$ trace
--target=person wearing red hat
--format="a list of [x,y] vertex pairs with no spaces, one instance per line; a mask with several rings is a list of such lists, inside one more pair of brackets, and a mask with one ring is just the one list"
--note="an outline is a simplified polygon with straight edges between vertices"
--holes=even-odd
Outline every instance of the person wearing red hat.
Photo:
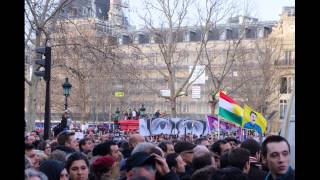
[[111,179],[111,171],[113,166],[115,162],[114,158],[112,156],[108,155],[106,156],[104,156],[100,157],[93,162],[92,167],[93,172],[95,180],[107,180]]

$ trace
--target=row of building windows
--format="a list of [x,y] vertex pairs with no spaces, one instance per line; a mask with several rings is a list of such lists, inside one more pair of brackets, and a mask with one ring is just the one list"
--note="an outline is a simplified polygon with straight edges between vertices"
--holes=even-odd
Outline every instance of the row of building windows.
[[[161,43],[162,41],[166,41],[167,37],[163,34],[156,34],[156,35],[148,33],[139,33],[134,35],[124,34],[118,36],[118,43],[121,45],[134,43],[135,44],[146,44]],[[226,29],[213,29],[208,32],[208,40],[227,40],[236,39],[240,38],[241,30],[238,28],[228,28]],[[201,41],[203,34],[200,30],[188,30],[186,31],[177,33],[173,33],[173,39],[177,42],[197,42]],[[270,34],[272,30],[272,25],[267,27],[251,27],[245,28],[244,33],[244,38],[248,39],[261,38],[265,38]]]

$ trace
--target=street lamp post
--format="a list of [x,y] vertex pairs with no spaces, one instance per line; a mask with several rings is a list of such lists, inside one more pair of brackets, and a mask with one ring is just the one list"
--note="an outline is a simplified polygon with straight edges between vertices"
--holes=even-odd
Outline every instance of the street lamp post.
[[67,102],[67,99],[70,94],[70,92],[72,85],[68,82],[68,78],[65,78],[65,82],[62,84],[64,96],[65,96],[65,109],[66,111],[68,106]]

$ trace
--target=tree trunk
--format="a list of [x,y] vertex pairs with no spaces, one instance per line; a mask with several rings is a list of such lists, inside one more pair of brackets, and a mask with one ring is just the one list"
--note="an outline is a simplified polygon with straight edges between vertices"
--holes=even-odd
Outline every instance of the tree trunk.
[[217,105],[218,101],[213,95],[212,97],[212,101],[210,102],[211,110],[211,115],[214,115],[215,111],[216,103]]
[[175,118],[177,113],[176,110],[176,97],[175,97],[173,98],[172,98],[170,102],[171,102],[171,113],[172,117],[174,117]]
[[[27,131],[29,132],[33,130],[33,127],[36,116],[36,102],[37,88],[39,80],[34,74],[35,69],[36,71],[36,66],[34,62],[32,62],[32,66],[33,66],[32,70],[31,81],[31,86],[29,87],[28,106],[28,112],[27,127]],[[36,48],[40,47],[40,43],[41,33],[38,31],[36,34],[36,42],[35,46]],[[37,57],[39,55],[35,55],[32,57],[36,57],[34,59],[39,58],[41,57]],[[31,60],[33,61],[35,60]]]
[[27,126],[27,131],[30,132],[35,129],[33,129],[34,122],[36,118],[36,99],[37,89],[38,79],[33,75],[32,74],[31,85],[29,88],[28,105],[28,109]]

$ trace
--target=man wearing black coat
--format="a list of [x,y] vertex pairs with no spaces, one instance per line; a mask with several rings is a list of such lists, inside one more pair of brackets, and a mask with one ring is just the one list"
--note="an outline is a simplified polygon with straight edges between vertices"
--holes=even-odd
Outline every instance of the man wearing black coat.
[[64,131],[58,135],[57,140],[59,145],[56,147],[55,151],[61,151],[65,153],[65,155],[71,154],[71,153],[75,152],[78,147],[78,143],[75,137],[75,133],[74,132]]
[[247,139],[239,146],[242,148],[249,150],[250,154],[250,170],[248,174],[249,179],[252,180],[264,180],[267,174],[267,172],[262,170],[262,165],[259,161],[261,153],[261,147],[259,143],[256,140],[252,139]]

